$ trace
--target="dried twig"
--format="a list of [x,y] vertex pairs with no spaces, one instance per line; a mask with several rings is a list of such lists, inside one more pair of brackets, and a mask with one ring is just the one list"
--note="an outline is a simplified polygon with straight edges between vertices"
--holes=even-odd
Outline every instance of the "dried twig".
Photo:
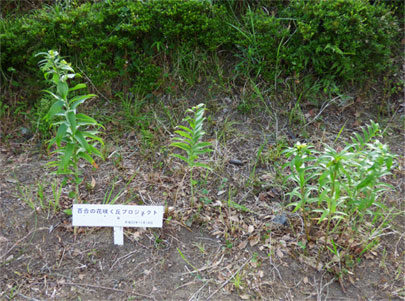
[[77,283],[70,282],[66,282],[62,284],[64,285],[75,286],[93,288],[98,289],[109,290],[117,292],[120,292],[128,294],[136,295],[141,297],[153,299],[154,298],[149,295],[145,295],[128,290],[118,289],[110,287],[95,285],[91,284]]
[[317,120],[318,118],[327,107],[341,97],[339,96],[336,97],[324,103],[321,108],[318,114],[310,121],[304,125],[304,128],[308,126],[310,124]]
[[327,288],[327,290],[326,295],[324,300],[327,300],[328,298],[329,293],[329,289],[328,289],[331,284],[336,280],[333,278],[328,282],[326,284],[322,285],[323,284],[323,280],[324,276],[328,273],[324,272],[321,277],[320,279],[319,290],[317,288],[317,301],[322,301],[322,294],[324,289]]
[[132,255],[133,254],[137,253],[138,252],[140,251],[136,250],[134,251],[133,251],[121,257],[120,257],[117,259],[115,261],[110,268],[109,270],[110,272],[113,268],[120,260],[125,258],[125,259]]
[[189,299],[189,301],[193,300],[197,295],[198,297],[198,295],[203,288],[209,283],[210,283],[209,279],[207,282],[206,280],[203,286],[202,286],[195,292],[193,294]]
[[239,273],[246,265],[248,263],[251,261],[252,257],[250,257],[246,262],[239,267],[237,271],[232,274],[227,280],[223,282],[221,286],[208,297],[207,300],[211,299],[216,293],[220,290],[235,277],[235,275]]
[[24,299],[32,301],[38,301],[40,300],[33,297],[29,297],[24,295],[20,293],[17,293],[18,296],[23,298]]
[[34,232],[36,231],[45,230],[45,229],[48,230],[50,229],[46,227],[42,227],[40,228],[31,230],[31,231],[22,238],[17,241],[9,250],[4,253],[5,254],[0,255],[0,261],[3,257],[4,259],[18,244],[24,240]]
[[193,270],[193,271],[186,272],[179,275],[185,275],[190,274],[197,273],[210,269],[217,267],[222,261],[224,257],[225,254],[223,253],[221,258],[215,263],[211,265],[207,265],[202,267],[203,268]]

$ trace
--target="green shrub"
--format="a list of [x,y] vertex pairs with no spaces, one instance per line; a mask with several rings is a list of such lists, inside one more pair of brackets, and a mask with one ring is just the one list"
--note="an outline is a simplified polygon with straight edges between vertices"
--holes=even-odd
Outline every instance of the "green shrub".
[[35,129],[36,134],[42,139],[49,139],[51,134],[51,122],[48,120],[46,120],[46,116],[53,103],[53,98],[49,95],[44,95],[34,106],[31,115],[32,128]]
[[371,5],[367,0],[336,0],[324,1],[320,0],[306,1],[294,0],[283,13],[284,17],[292,18],[294,26],[290,29],[294,33],[287,53],[283,58],[291,66],[292,70],[298,73],[307,72],[314,72],[316,76],[328,81],[341,80],[345,82],[350,81],[360,82],[371,76],[375,77],[378,73],[391,66],[390,60],[391,48],[396,42],[395,38],[398,33],[398,27],[389,9],[382,5]]
[[162,1],[130,2],[121,0],[108,2],[86,3],[78,7],[47,7],[20,18],[0,21],[0,36],[2,43],[1,63],[3,73],[11,66],[20,72],[32,74],[29,85],[33,74],[39,75],[36,69],[37,60],[32,54],[49,49],[57,49],[70,57],[71,61],[82,69],[96,86],[108,86],[110,83],[113,89],[132,88],[148,91],[155,89],[161,76],[159,56],[163,53],[169,56],[179,45],[193,49],[197,47],[214,50],[221,45],[229,42],[228,34],[223,34],[223,18],[226,13],[224,9],[199,1]]
[[[391,66],[392,49],[397,42],[398,27],[389,9],[382,4],[377,3],[372,5],[365,0],[293,1],[253,0],[242,3],[235,1],[162,0],[150,1],[61,1],[53,5],[33,10],[17,18],[10,12],[0,20],[1,60],[1,75],[4,84],[12,74],[20,86],[30,87],[27,93],[37,94],[44,86],[37,68],[35,53],[55,49],[65,54],[80,73],[86,75],[99,90],[111,97],[117,91],[132,92],[142,96],[160,87],[165,78],[173,81],[183,76],[187,85],[193,85],[208,73],[209,66],[203,60],[213,54],[225,59],[234,58],[229,62],[236,67],[234,77],[252,77],[275,83],[278,78],[282,80],[294,74],[314,74],[314,81],[322,78],[324,87],[327,83],[355,81],[361,82],[368,77],[375,78],[385,69]],[[26,99],[39,99],[28,95]]]
[[237,49],[236,55],[238,58],[236,67],[236,71],[244,75],[252,76],[256,78],[260,76],[266,80],[273,80],[274,75],[278,74],[278,70],[280,59],[280,51],[284,51],[284,47],[283,43],[288,39],[289,33],[287,27],[284,25],[282,20],[266,13],[261,10],[253,11],[249,10],[241,19],[242,23],[235,25],[231,25],[235,31],[235,36],[234,43]]

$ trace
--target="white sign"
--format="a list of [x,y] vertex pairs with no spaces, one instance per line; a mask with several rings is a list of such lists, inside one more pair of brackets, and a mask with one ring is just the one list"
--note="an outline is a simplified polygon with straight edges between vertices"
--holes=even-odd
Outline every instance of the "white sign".
[[162,228],[164,206],[146,206],[124,205],[83,204],[73,204],[73,209],[72,211],[73,219],[72,226],[79,226],[108,227],[114,227],[114,244],[123,245],[123,227],[149,227]]

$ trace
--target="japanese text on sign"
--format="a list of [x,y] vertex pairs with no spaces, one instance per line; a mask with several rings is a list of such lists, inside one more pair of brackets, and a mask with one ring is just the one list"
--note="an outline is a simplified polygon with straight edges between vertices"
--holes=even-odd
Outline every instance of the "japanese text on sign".
[[118,226],[125,227],[162,227],[163,213],[163,206],[146,206],[124,205],[113,205],[91,204],[73,204],[73,226],[100,226],[107,227],[109,226],[114,227]]

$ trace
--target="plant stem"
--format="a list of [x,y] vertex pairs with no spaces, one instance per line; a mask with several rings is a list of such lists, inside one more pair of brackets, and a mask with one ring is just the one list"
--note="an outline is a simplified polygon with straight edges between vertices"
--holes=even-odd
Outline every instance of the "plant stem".
[[338,166],[336,165],[332,174],[331,183],[332,181],[331,197],[329,202],[328,203],[329,210],[328,215],[328,220],[326,233],[325,242],[325,249],[326,249],[329,237],[330,225],[332,214],[331,210],[332,204],[334,197],[335,191],[335,187],[336,183],[335,183],[337,171]]
[[190,180],[191,196],[191,205],[193,208],[194,204],[194,194],[193,179],[193,175],[192,170],[193,170],[191,167],[190,172]]
[[79,172],[78,161],[76,157],[74,158],[75,170],[75,195],[74,202],[76,203],[80,203],[80,199],[79,184]]
[[[308,228],[306,212],[305,211],[305,206],[302,206],[303,217],[304,225],[305,232],[307,241],[309,242],[311,238],[310,237],[310,229]],[[305,195],[305,189],[303,185],[301,185],[301,197],[304,201],[304,205],[306,204]]]

